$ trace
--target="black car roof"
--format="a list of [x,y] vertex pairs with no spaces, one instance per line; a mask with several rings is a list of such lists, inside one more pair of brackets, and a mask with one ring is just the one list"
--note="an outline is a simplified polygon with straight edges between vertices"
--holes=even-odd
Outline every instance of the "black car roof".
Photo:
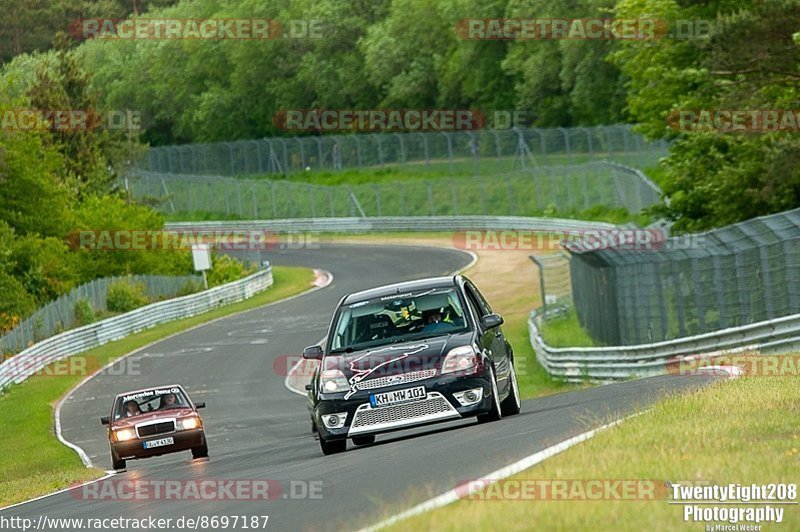
[[398,293],[402,293],[433,288],[455,286],[456,282],[457,276],[445,276],[441,277],[434,277],[392,284],[352,293],[345,297],[342,304],[348,304],[377,297]]

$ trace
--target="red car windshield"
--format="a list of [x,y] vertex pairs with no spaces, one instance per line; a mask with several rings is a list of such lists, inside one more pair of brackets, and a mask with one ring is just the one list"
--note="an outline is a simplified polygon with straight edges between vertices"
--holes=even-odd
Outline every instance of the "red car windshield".
[[114,420],[133,417],[157,411],[162,411],[180,408],[189,408],[190,404],[188,399],[183,391],[177,387],[167,387],[165,388],[158,388],[122,395],[117,397],[114,409]]

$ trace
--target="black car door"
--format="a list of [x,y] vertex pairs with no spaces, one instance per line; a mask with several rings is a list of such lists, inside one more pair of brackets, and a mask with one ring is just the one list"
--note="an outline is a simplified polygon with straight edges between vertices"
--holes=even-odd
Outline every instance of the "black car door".
[[509,390],[509,374],[510,370],[508,353],[506,347],[506,342],[500,326],[485,330],[479,319],[494,312],[474,285],[467,280],[464,286],[470,305],[474,307],[478,315],[478,326],[481,337],[481,346],[486,349],[495,367],[498,389],[501,396],[506,396]]

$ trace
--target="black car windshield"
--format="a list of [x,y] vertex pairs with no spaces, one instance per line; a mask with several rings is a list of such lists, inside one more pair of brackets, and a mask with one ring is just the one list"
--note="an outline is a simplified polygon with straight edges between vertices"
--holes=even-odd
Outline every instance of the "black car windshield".
[[454,287],[443,287],[414,292],[383,296],[346,305],[339,314],[331,341],[331,352],[342,352],[448,334],[463,331],[466,327],[463,309]]
[[114,411],[114,420],[118,420],[124,418],[133,417],[151,412],[169,410],[179,408],[189,408],[190,404],[188,399],[183,391],[177,387],[165,387],[120,395],[116,401]]

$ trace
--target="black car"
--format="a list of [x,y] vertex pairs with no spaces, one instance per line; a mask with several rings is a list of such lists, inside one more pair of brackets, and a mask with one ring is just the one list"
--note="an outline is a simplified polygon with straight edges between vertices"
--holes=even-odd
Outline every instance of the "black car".
[[325,344],[306,347],[303,358],[320,360],[320,365],[307,389],[313,430],[318,433],[322,451],[325,455],[345,451],[348,438],[358,446],[373,443],[377,434],[432,423],[476,416],[480,422],[499,420],[504,415],[515,415],[521,410],[512,348],[502,333],[503,318],[495,313],[471,281],[462,276],[425,279],[385,286],[347,295],[340,301],[332,319]]

